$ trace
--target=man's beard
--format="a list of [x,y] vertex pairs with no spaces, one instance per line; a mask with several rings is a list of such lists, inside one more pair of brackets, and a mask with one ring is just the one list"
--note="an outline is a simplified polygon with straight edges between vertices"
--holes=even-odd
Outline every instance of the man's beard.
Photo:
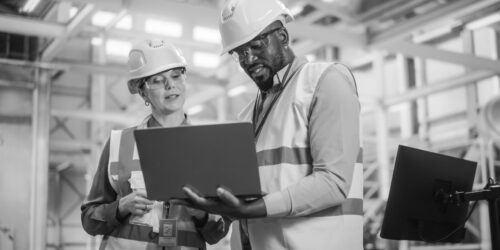
[[271,74],[267,79],[263,81],[258,81],[260,80],[254,79],[254,80],[261,91],[267,91],[272,88],[272,87],[274,83],[273,79],[275,74],[274,72],[270,70]]
[[274,76],[285,66],[284,63],[284,57],[283,53],[276,53],[276,55],[273,59],[271,65],[265,65],[269,72],[269,77],[266,79],[261,80],[257,79],[253,79],[261,91],[267,91],[271,89],[273,87],[274,83]]

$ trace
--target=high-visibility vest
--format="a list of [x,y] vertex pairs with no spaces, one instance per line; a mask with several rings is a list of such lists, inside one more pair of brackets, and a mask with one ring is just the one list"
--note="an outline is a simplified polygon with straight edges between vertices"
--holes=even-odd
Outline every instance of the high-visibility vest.
[[[110,138],[110,150],[108,168],[108,176],[110,183],[117,194],[117,200],[125,196],[132,192],[128,180],[130,179],[132,171],[141,171],[135,140],[133,135],[134,127],[122,130],[112,130]],[[158,239],[158,234],[153,231],[152,227],[141,225],[131,224],[126,221],[113,230],[109,235],[105,235],[101,244],[100,249],[164,249],[157,245]],[[189,213],[185,207],[177,205],[170,205],[168,218],[177,218],[177,235],[179,247],[165,247],[165,249],[171,250],[206,249],[205,241],[197,231]]]
[[[320,78],[330,66],[341,73],[355,86],[354,79],[347,68],[339,64],[325,63],[306,63],[302,69],[294,75],[275,104],[263,126],[256,142],[256,147],[261,187],[263,194],[273,193],[284,189],[308,175],[312,173],[313,161],[309,151],[308,126],[309,108],[317,85]],[[247,219],[247,228],[252,249],[258,250],[270,249],[274,250],[287,249],[314,249],[359,250],[363,249],[363,171],[360,142],[360,148],[354,168],[352,181],[347,198],[342,204],[305,216],[251,219]],[[243,120],[252,121],[254,104],[249,104],[240,115]]]

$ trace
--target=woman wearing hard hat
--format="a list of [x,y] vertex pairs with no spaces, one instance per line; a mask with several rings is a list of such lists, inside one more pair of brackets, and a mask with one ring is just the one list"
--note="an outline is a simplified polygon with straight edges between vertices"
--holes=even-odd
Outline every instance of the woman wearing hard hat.
[[[186,61],[179,51],[172,45],[162,40],[155,39],[143,41],[133,47],[129,54],[128,63],[129,68],[128,81],[128,88],[131,94],[139,93],[147,106],[151,106],[151,114],[138,126],[121,130],[112,131],[110,137],[103,150],[97,170],[87,199],[81,207],[83,228],[91,235],[104,235],[100,249],[206,249],[205,241],[212,244],[224,237],[230,224],[220,217],[180,205],[148,200],[146,196],[143,178],[135,147],[134,130],[157,127],[173,127],[189,124],[183,109],[185,98]],[[159,235],[160,228],[172,228],[171,233]]]

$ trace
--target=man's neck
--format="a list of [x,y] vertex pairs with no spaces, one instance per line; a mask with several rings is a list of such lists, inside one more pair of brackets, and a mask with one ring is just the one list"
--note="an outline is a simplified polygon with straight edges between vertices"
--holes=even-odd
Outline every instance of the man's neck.
[[280,68],[278,72],[280,71],[288,65],[292,63],[294,61],[295,57],[294,53],[290,50],[289,50],[284,54],[284,58],[283,63]]

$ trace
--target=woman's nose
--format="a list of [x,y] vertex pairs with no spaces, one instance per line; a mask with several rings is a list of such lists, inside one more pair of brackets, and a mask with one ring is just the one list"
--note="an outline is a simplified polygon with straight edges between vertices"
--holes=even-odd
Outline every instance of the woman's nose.
[[170,80],[167,79],[165,83],[165,88],[167,89],[171,89],[175,87],[175,85],[174,81]]

